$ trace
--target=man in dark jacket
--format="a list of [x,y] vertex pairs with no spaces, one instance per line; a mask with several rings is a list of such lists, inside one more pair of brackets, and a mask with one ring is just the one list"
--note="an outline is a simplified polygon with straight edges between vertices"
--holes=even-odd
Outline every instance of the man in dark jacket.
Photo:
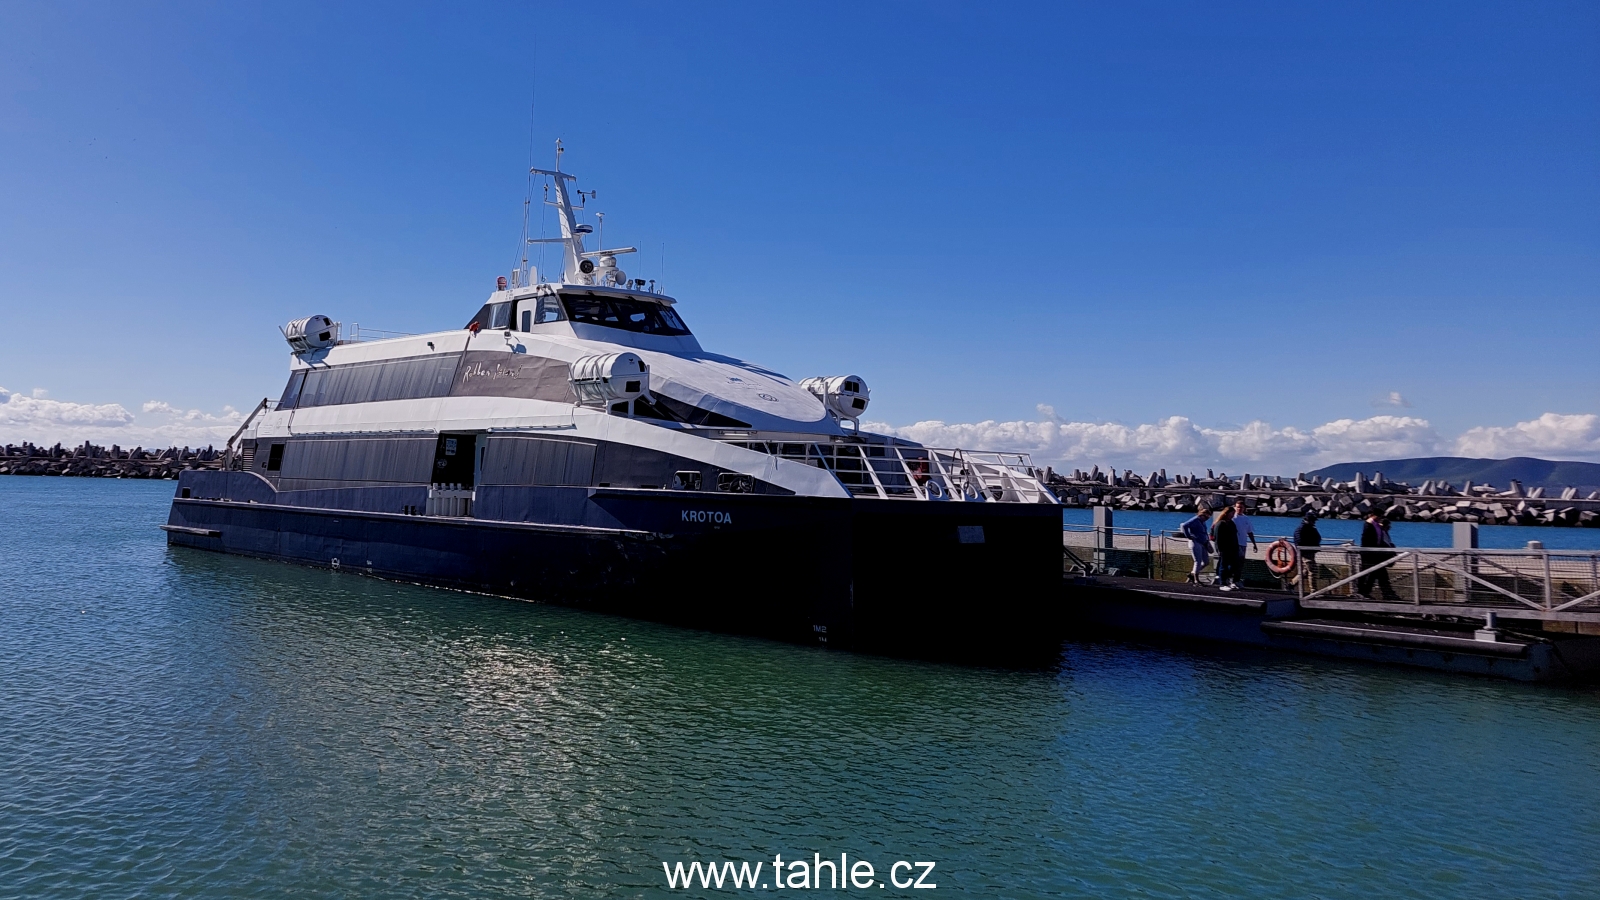
[[1218,564],[1216,581],[1221,591],[1231,591],[1239,589],[1242,576],[1243,551],[1239,543],[1237,526],[1233,520],[1233,508],[1224,506],[1213,525],[1211,537],[1218,551]]
[[[1381,588],[1383,600],[1399,599],[1390,584],[1388,567],[1375,568],[1393,558],[1394,554],[1365,550],[1359,554],[1359,565],[1364,572],[1357,582],[1357,595],[1371,599],[1371,591],[1376,586]],[[1363,525],[1359,545],[1363,548],[1384,548],[1393,546],[1380,513],[1373,511],[1367,517]]]
[[1314,589],[1315,579],[1315,566],[1316,550],[1311,548],[1321,547],[1322,537],[1316,526],[1317,514],[1312,512],[1305,515],[1293,533],[1293,542],[1300,554],[1301,568],[1297,578],[1307,578],[1308,587]]

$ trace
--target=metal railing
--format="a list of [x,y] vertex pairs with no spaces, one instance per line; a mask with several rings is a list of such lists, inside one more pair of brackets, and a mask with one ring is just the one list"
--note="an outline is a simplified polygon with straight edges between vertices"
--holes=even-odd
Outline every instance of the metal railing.
[[[1192,570],[1193,560],[1189,540],[1178,531],[1113,527],[1109,529],[1087,524],[1069,524],[1064,526],[1063,547],[1065,570],[1075,574],[1128,575],[1182,583]],[[1244,556],[1243,577],[1246,586],[1259,589],[1290,590],[1292,581],[1275,576],[1266,568],[1264,556],[1268,545],[1284,535],[1258,535],[1258,546],[1248,548]],[[1325,546],[1329,550],[1340,549],[1350,541],[1333,541]]]
[[1124,528],[1069,524],[1063,529],[1063,557],[1065,570],[1072,574],[1160,578],[1159,554],[1154,550],[1156,538],[1149,529]]
[[[1300,549],[1298,569],[1277,577],[1265,567],[1264,551],[1278,536],[1266,535],[1246,554],[1243,574],[1246,587],[1294,592],[1303,608],[1354,610],[1481,619],[1491,611],[1499,617],[1572,622],[1600,622],[1600,551],[1431,548],[1361,548],[1346,540]],[[1181,583],[1193,568],[1189,541],[1178,532],[1066,525],[1063,538],[1064,567],[1067,572],[1096,575],[1128,575]]]
[[1360,609],[1480,617],[1489,611],[1508,618],[1600,622],[1600,552],[1589,551],[1428,548],[1365,548],[1344,546],[1317,548],[1302,565],[1298,589],[1301,604],[1309,608]]
[[1100,549],[1113,548],[1151,552],[1160,537],[1149,529],[1114,527],[1108,528],[1090,525],[1066,524],[1064,528],[1064,545]]
[[475,489],[458,484],[442,484],[430,484],[423,513],[429,516],[460,517],[471,517],[473,504],[475,500]]
[[359,323],[351,323],[346,337],[339,343],[353,343],[383,340],[404,337],[415,336],[415,333],[410,333],[369,328],[363,329]]
[[728,441],[736,446],[788,460],[829,470],[852,495],[887,499],[948,500],[977,502],[1058,503],[1053,494],[1043,486],[1028,454],[975,451],[894,445],[745,439]]
[[256,406],[244,419],[226,443],[223,458],[223,470],[231,470],[237,457],[235,444],[260,413],[275,408],[276,402],[269,398],[263,398]]

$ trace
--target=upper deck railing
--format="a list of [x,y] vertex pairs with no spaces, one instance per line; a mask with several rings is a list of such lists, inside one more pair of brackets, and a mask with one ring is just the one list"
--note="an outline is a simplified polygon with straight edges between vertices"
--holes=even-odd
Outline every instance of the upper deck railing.
[[340,342],[341,343],[357,343],[415,336],[415,333],[410,333],[370,328],[363,329],[359,323],[352,323]]
[[828,469],[853,496],[932,501],[951,500],[977,502],[1057,503],[1055,497],[1042,484],[1028,454],[904,446],[896,444],[834,443],[785,440],[730,440],[735,445],[782,459]]

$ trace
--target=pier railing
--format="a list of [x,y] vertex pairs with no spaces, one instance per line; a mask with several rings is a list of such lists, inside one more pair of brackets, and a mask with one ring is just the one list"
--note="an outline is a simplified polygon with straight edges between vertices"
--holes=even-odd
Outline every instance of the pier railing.
[[1116,575],[1153,578],[1162,578],[1157,536],[1148,529],[1105,527],[1069,524],[1063,527],[1063,559],[1066,572],[1083,575]]
[[1364,548],[1348,547],[1318,548],[1302,565],[1297,591],[1304,607],[1477,617],[1491,611],[1502,617],[1553,621],[1600,622],[1600,552],[1587,551],[1436,548]]
[[[1303,608],[1350,610],[1481,619],[1489,612],[1503,618],[1600,623],[1600,551],[1544,549],[1426,548],[1362,548],[1348,541],[1331,542],[1315,548],[1300,548],[1300,565],[1282,577],[1272,574],[1265,565],[1264,551],[1278,536],[1266,535],[1244,555],[1243,582],[1248,588],[1294,592]],[[1066,524],[1063,536],[1063,564],[1067,574],[1129,576],[1184,582],[1193,565],[1189,541],[1178,532]]]

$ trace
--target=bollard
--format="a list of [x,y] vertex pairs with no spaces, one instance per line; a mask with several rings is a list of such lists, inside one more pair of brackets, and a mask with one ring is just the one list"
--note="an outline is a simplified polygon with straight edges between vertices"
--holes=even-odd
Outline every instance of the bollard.
[[1112,507],[1103,505],[1093,507],[1093,523],[1096,533],[1096,544],[1099,549],[1111,549],[1113,545],[1113,521],[1114,511]]
[[[1452,549],[1470,551],[1463,554],[1462,570],[1473,576],[1478,575],[1477,558],[1471,551],[1477,549],[1479,545],[1478,525],[1470,522],[1452,522]],[[1458,594],[1460,602],[1470,602],[1472,586],[1469,578],[1463,578]]]
[[1111,561],[1109,551],[1114,544],[1112,527],[1114,512],[1111,506],[1101,505],[1092,508],[1093,522],[1095,533],[1095,537],[1097,564],[1102,571],[1108,569]]
[[1484,626],[1474,631],[1474,640],[1482,642],[1498,642],[1499,632],[1496,615],[1492,610],[1486,613]]

